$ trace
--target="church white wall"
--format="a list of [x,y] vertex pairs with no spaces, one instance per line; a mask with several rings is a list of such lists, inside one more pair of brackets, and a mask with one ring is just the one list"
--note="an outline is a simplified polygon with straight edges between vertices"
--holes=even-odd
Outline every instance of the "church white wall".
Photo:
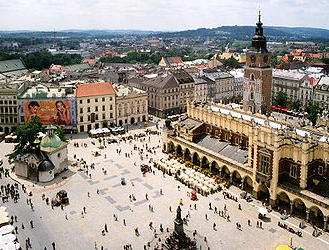
[[50,171],[45,171],[47,172],[39,171],[38,174],[39,182],[48,182],[54,179],[54,171],[52,170]]
[[19,176],[27,178],[27,164],[24,163],[19,161],[15,161],[15,173],[18,177]]

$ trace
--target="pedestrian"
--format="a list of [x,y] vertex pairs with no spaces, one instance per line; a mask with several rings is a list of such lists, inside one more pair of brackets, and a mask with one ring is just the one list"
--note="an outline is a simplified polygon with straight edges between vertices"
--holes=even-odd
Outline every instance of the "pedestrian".
[[68,220],[68,217],[66,213],[65,215],[65,219]]
[[257,229],[259,226],[259,222],[257,220]]
[[216,230],[216,223],[213,223],[213,229]]
[[251,222],[249,218],[248,221],[248,226],[251,226]]
[[53,250],[55,250],[56,249],[55,244],[55,242],[52,242],[52,246]]
[[214,213],[217,213],[217,207],[214,208]]
[[145,197],[147,201],[148,199],[148,195],[146,193]]
[[89,198],[90,196],[90,192],[88,190],[87,195]]
[[208,220],[207,214],[205,214],[205,219]]
[[194,208],[196,211],[197,207],[196,204],[194,204]]
[[238,207],[239,210],[243,210],[241,208],[241,204],[239,204]]
[[23,231],[24,229],[25,228],[23,222],[21,227]]
[[209,210],[212,210],[212,206],[210,201],[209,204]]
[[169,207],[169,211],[172,212],[172,209],[170,205]]
[[97,250],[97,242],[96,241],[94,242],[95,250]]
[[82,210],[81,213],[81,218],[84,218],[84,214]]
[[33,221],[31,219],[30,224],[31,228],[34,228]]
[[123,225],[126,226],[126,222],[124,218],[123,221]]
[[18,228],[19,227],[15,226],[15,231],[17,235],[18,233]]
[[163,195],[162,189],[160,189],[160,195]]
[[15,214],[15,222],[18,222],[17,217]]
[[262,228],[262,222],[261,220],[259,224],[260,228]]
[[83,207],[83,212],[86,213],[86,207]]
[[105,232],[108,232],[107,225],[106,223],[104,227]]
[[178,187],[178,191],[180,191],[180,186],[178,185],[177,189]]

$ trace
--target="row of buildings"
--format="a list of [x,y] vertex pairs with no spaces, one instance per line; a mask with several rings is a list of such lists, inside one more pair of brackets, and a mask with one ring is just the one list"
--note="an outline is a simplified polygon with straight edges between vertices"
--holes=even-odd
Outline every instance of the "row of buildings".
[[116,125],[124,126],[144,122],[148,120],[148,95],[145,91],[131,87],[122,85],[113,85],[108,82],[82,83],[68,83],[58,87],[42,83],[36,83],[32,81],[25,81],[22,83],[20,82],[3,85],[0,88],[0,132],[9,133],[12,126],[26,123],[30,120],[32,116],[37,115],[45,125],[52,124],[61,126],[68,132],[87,132],[91,130]]

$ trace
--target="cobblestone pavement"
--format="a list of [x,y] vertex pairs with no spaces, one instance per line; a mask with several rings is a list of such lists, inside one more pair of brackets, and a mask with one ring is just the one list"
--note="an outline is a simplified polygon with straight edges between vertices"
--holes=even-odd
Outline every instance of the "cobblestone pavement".
[[[184,230],[192,231],[196,229],[200,239],[206,236],[210,249],[272,249],[281,244],[289,244],[292,236],[293,245],[307,249],[329,249],[329,237],[327,233],[317,238],[311,235],[312,230],[310,226],[303,230],[303,237],[296,236],[277,226],[280,215],[273,211],[269,216],[272,221],[263,224],[263,230],[255,226],[257,219],[257,211],[261,204],[258,200],[248,203],[243,200],[239,201],[243,210],[238,210],[238,203],[231,200],[223,199],[222,192],[206,197],[198,196],[198,201],[190,201],[187,195],[188,188],[179,183],[169,176],[163,176],[162,172],[155,170],[155,174],[142,175],[139,167],[141,163],[148,163],[149,158],[155,158],[166,157],[158,147],[156,155],[150,153],[147,159],[141,160],[137,152],[133,150],[134,145],[140,148],[161,146],[161,137],[156,135],[150,135],[150,142],[147,136],[145,142],[137,141],[130,143],[108,144],[106,149],[102,150],[102,156],[95,157],[91,155],[91,150],[99,145],[98,140],[88,138],[83,133],[73,137],[69,145],[69,154],[71,161],[76,153],[76,158],[83,158],[88,164],[95,163],[95,170],[89,170],[88,175],[83,171],[78,171],[80,167],[70,167],[69,170],[57,177],[53,182],[45,184],[38,184],[17,178],[13,173],[11,177],[28,186],[28,190],[33,192],[32,201],[34,205],[34,213],[26,203],[26,197],[23,193],[18,203],[14,204],[11,200],[3,205],[8,207],[7,211],[18,216],[18,223],[13,224],[19,226],[18,237],[23,246],[27,237],[31,238],[33,249],[51,249],[51,243],[56,242],[56,249],[95,249],[95,241],[98,249],[122,249],[125,244],[132,244],[132,249],[141,249],[150,241],[154,242],[153,230],[149,229],[149,221],[153,223],[158,232],[160,223],[165,228],[173,228],[173,220],[175,216],[175,211],[179,203],[179,199],[183,199],[182,216],[190,214],[190,219]],[[46,197],[53,198],[58,191],[63,189],[67,191],[71,203],[63,208],[47,206],[41,197],[44,193]],[[226,203],[231,222],[221,217],[208,207],[209,202],[222,211]],[[2,141],[0,155],[2,159],[13,148],[13,144],[7,144]],[[295,217],[284,221],[297,229],[299,222]],[[87,148],[73,146],[73,142],[87,143]],[[241,192],[237,187],[230,187],[231,192],[238,194]],[[1,185],[13,181],[7,178],[1,178]],[[128,185],[121,185],[120,180],[123,176],[126,180]],[[243,225],[241,230],[236,230],[236,221]],[[101,235],[106,222],[108,233]],[[31,229],[28,222],[33,219],[35,227]],[[140,236],[135,236],[134,228],[139,228]],[[130,201],[129,197],[132,193],[137,200]],[[81,213],[85,206],[86,212],[82,217]],[[251,226],[247,225],[247,219],[251,219]],[[25,224],[25,229],[21,230],[21,223]],[[114,220],[113,214],[117,215],[118,221]],[[130,158],[125,157],[125,153],[131,154]],[[149,206],[153,207],[153,212],[149,211]],[[102,169],[107,170],[107,175],[103,173]],[[217,229],[213,230],[214,221]],[[121,150],[121,154],[117,154],[117,150]],[[8,167],[7,160],[4,167]],[[204,219],[207,213],[208,220]],[[143,131],[139,129],[133,132]],[[162,188],[163,194],[159,194]],[[173,212],[169,210],[170,205]]]

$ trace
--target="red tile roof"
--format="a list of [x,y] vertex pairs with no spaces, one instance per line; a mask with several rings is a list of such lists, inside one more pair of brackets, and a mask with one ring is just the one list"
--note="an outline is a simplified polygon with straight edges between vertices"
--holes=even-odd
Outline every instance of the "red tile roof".
[[81,97],[94,96],[111,94],[115,94],[115,91],[111,83],[107,82],[102,82],[98,83],[92,83],[78,84],[76,87],[76,97]]

